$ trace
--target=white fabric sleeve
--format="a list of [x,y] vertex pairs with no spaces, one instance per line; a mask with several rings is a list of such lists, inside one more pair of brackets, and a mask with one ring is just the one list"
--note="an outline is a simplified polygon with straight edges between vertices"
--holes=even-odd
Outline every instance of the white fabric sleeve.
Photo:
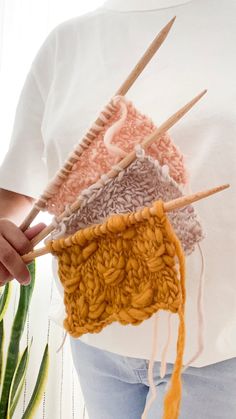
[[37,199],[47,185],[47,169],[43,159],[44,145],[41,130],[45,106],[54,71],[55,37],[56,27],[46,38],[33,60],[32,65],[24,83],[17,106],[15,116],[9,149],[0,168],[0,188],[5,189],[32,197]]
[[46,183],[46,169],[42,158],[43,154],[43,142],[41,134],[41,125],[44,108],[44,105],[33,74],[31,70],[27,76],[22,90],[16,110],[14,123],[10,146],[0,170],[0,187],[11,191],[37,198],[42,191]]

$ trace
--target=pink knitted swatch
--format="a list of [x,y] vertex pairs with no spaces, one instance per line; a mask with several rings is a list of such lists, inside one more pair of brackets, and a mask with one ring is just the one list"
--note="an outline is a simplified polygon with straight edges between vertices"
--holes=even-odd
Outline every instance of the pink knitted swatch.
[[[101,223],[111,214],[134,212],[145,206],[150,206],[155,200],[160,199],[167,202],[183,195],[179,186],[169,175],[167,166],[160,166],[159,162],[146,155],[140,146],[138,152],[139,157],[127,168],[119,173],[115,178],[104,181],[104,186],[100,187],[92,186],[83,193],[83,199],[80,209],[63,220],[58,231],[62,228],[64,234],[71,234],[80,229],[92,224]],[[193,206],[189,205],[188,206],[168,213],[169,218],[181,243],[186,254],[190,254],[194,249],[195,246],[203,237],[202,229]]]
[[[46,209],[51,213],[58,215],[64,211],[66,205],[72,203],[84,189],[95,183],[102,175],[106,173],[128,153],[134,149],[135,145],[140,144],[144,138],[151,134],[156,128],[151,119],[143,115],[124,97],[116,96],[112,102],[100,116],[105,123],[104,127],[94,125],[89,132],[98,134],[90,145],[82,144],[82,153],[74,164],[71,171],[68,175],[58,187],[54,185],[54,195],[46,201]],[[167,132],[157,141],[147,148],[147,153],[159,161],[161,165],[168,165],[170,175],[178,184],[185,184],[187,177],[183,161],[183,156],[171,140]]]

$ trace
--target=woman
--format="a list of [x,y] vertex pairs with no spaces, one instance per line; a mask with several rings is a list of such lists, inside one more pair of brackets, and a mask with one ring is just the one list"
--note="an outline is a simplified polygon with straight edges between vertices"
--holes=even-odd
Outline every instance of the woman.
[[[236,61],[234,51],[236,5],[234,1],[216,2],[212,0],[108,0],[102,8],[90,14],[64,22],[52,31],[38,52],[26,80],[18,106],[10,148],[0,172],[1,199],[0,212],[3,217],[14,219],[20,211],[26,213],[29,207],[61,165],[75,144],[95,118],[98,112],[114,93],[159,30],[176,14],[177,19],[165,43],[128,95],[136,106],[159,123],[204,88],[208,88],[208,96],[171,131],[172,138],[184,153],[191,178],[191,186],[195,191],[226,182],[232,183],[231,189],[225,196],[207,200],[198,205],[198,212],[204,224],[206,237],[202,247],[206,256],[205,313],[205,341],[202,353],[183,374],[183,393],[180,418],[216,419],[220,418],[235,419],[236,405],[234,391],[236,380],[236,337],[234,280],[236,271],[234,252],[236,242],[235,199],[236,144],[235,140],[236,124],[235,97],[236,93],[235,74]],[[147,376],[148,362],[150,358],[153,318],[135,327],[113,323],[98,334],[87,334],[78,339],[71,339],[72,351],[90,419],[139,419],[150,396]],[[1,242],[1,284],[16,276],[23,282],[27,281],[27,271],[19,257],[30,245],[24,234],[6,220],[0,220]],[[196,296],[200,272],[200,258],[196,251],[187,261],[186,351],[185,362],[190,359],[197,349],[197,307]],[[170,377],[176,353],[175,335],[169,349],[166,377],[160,378],[161,353],[166,340],[167,314],[161,311],[158,329],[158,350],[154,371],[157,397],[148,414],[149,419],[162,417],[163,396]],[[22,177],[12,174],[13,164]],[[27,154],[19,152],[27,145]],[[38,233],[34,230],[26,234],[31,236]],[[178,325],[173,321],[173,330]],[[33,174],[28,179],[26,173]]]

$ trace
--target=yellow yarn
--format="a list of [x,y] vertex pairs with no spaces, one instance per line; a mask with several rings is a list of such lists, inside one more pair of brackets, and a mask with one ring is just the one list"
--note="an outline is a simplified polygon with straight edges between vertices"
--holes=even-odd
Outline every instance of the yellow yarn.
[[164,401],[164,414],[163,419],[178,419],[181,395],[181,372],[185,338],[184,310],[185,302],[185,265],[184,254],[180,244],[167,218],[161,201],[156,201],[152,208],[146,208],[135,213],[111,216],[102,224],[89,227],[79,231],[71,236],[48,243],[49,250],[59,258],[59,276],[64,289],[64,300],[67,316],[64,322],[65,329],[74,337],[78,337],[85,333],[98,333],[107,325],[115,321],[124,325],[128,324],[137,325],[149,318],[160,309],[168,310],[179,315],[179,332],[177,346],[177,354],[170,385]]

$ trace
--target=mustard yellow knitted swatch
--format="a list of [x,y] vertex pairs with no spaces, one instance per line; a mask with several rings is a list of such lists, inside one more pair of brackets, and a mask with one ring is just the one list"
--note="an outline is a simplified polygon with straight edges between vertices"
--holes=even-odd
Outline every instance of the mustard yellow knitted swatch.
[[106,326],[115,321],[125,325],[129,324],[136,325],[149,318],[160,309],[168,310],[179,315],[179,332],[177,346],[177,356],[172,375],[171,385],[166,395],[163,419],[177,419],[181,395],[181,373],[185,336],[184,314],[185,296],[185,265],[184,256],[180,243],[173,230],[165,214],[162,201],[156,201],[151,209],[147,207],[137,212],[128,214],[111,216],[102,224],[85,228],[66,238],[62,238],[48,243],[49,250],[58,257],[59,265],[59,276],[64,289],[64,300],[67,316],[64,322],[65,329],[74,337],[78,337],[86,333],[98,333]]

